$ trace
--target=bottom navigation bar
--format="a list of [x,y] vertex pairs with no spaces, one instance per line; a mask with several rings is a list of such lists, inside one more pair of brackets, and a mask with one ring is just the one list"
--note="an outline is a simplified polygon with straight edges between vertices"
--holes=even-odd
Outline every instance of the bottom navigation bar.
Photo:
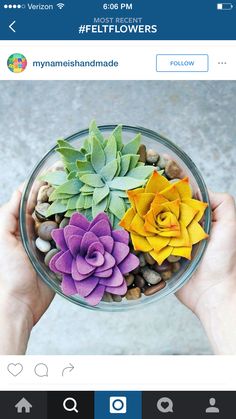
[[231,419],[235,418],[235,400],[236,392],[181,392],[123,392],[119,391],[99,392],[65,392],[61,391],[55,392],[18,392],[4,391],[0,393],[0,413],[1,417],[9,419],[22,418],[34,419],[69,418],[103,419],[114,418],[114,415],[122,415],[121,418],[126,419],[149,419],[166,418],[170,417],[174,419],[192,419],[207,418],[211,415],[217,418]]

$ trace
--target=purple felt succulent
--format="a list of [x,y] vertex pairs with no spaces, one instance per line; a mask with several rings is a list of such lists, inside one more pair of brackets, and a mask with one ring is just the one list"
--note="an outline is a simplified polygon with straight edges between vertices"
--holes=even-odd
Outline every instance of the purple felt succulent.
[[86,300],[90,305],[94,306],[98,304],[106,291],[112,294],[123,296],[127,291],[127,284],[123,276],[136,268],[139,264],[139,259],[130,252],[129,243],[129,234],[123,230],[112,230],[108,216],[104,213],[98,214],[91,223],[81,213],[76,213],[72,215],[69,223],[66,227],[53,230],[52,236],[57,245],[61,250],[50,260],[50,268],[53,272],[62,274],[63,278],[62,283],[62,289],[65,295],[71,295],[78,294]]

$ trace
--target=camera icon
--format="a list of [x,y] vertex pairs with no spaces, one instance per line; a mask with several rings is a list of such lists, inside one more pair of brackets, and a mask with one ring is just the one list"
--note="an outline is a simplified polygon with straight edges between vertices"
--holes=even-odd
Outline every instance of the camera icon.
[[125,397],[121,397],[118,396],[114,397],[110,397],[110,414],[126,414],[127,412],[127,398]]

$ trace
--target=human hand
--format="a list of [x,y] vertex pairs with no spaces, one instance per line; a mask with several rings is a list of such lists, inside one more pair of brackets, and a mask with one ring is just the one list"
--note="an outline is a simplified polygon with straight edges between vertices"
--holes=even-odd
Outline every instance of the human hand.
[[46,310],[53,299],[54,293],[43,281],[39,279],[29,260],[27,255],[23,247],[19,233],[18,222],[19,209],[21,197],[21,191],[17,189],[12,196],[9,202],[4,205],[0,208],[0,310],[1,320],[9,323],[22,320],[22,322],[28,329],[29,334],[31,329],[35,325]]
[[[226,352],[231,352],[236,353],[236,333],[233,339],[233,332],[230,328],[231,322],[236,322],[236,215],[235,200],[228,194],[210,193],[210,199],[212,210],[212,227],[208,245],[202,261],[199,267],[188,283],[181,289],[177,293],[177,297],[198,316],[206,330],[212,342],[215,351],[219,353]],[[223,349],[229,334],[231,334],[230,351],[228,346]],[[223,329],[222,336],[215,337],[216,329],[220,333],[221,324]],[[218,343],[224,333],[228,333],[224,342]],[[232,324],[233,330],[236,329]]]

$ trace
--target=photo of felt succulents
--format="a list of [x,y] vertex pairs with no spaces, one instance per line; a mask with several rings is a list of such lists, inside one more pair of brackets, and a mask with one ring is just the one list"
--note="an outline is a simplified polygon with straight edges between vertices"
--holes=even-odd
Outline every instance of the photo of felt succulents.
[[[39,260],[44,271],[41,275],[52,286],[59,284],[60,292],[79,305],[94,307],[99,307],[119,305],[125,309],[132,307],[139,301],[151,301],[158,296],[167,295],[177,289],[183,280],[188,280],[202,257],[209,232],[210,220],[207,191],[199,173],[189,158],[173,144],[152,131],[119,125],[110,127],[109,133],[92,121],[82,140],[75,147],[72,141],[60,139],[53,153],[58,156],[56,162],[41,172],[37,179],[37,195],[32,214],[35,236],[35,260]],[[161,151],[163,146],[170,152],[173,147],[177,157]],[[148,146],[148,135],[153,139],[152,148]],[[199,198],[199,191],[205,196],[206,202]],[[196,174],[197,182],[192,174],[192,170]]]

